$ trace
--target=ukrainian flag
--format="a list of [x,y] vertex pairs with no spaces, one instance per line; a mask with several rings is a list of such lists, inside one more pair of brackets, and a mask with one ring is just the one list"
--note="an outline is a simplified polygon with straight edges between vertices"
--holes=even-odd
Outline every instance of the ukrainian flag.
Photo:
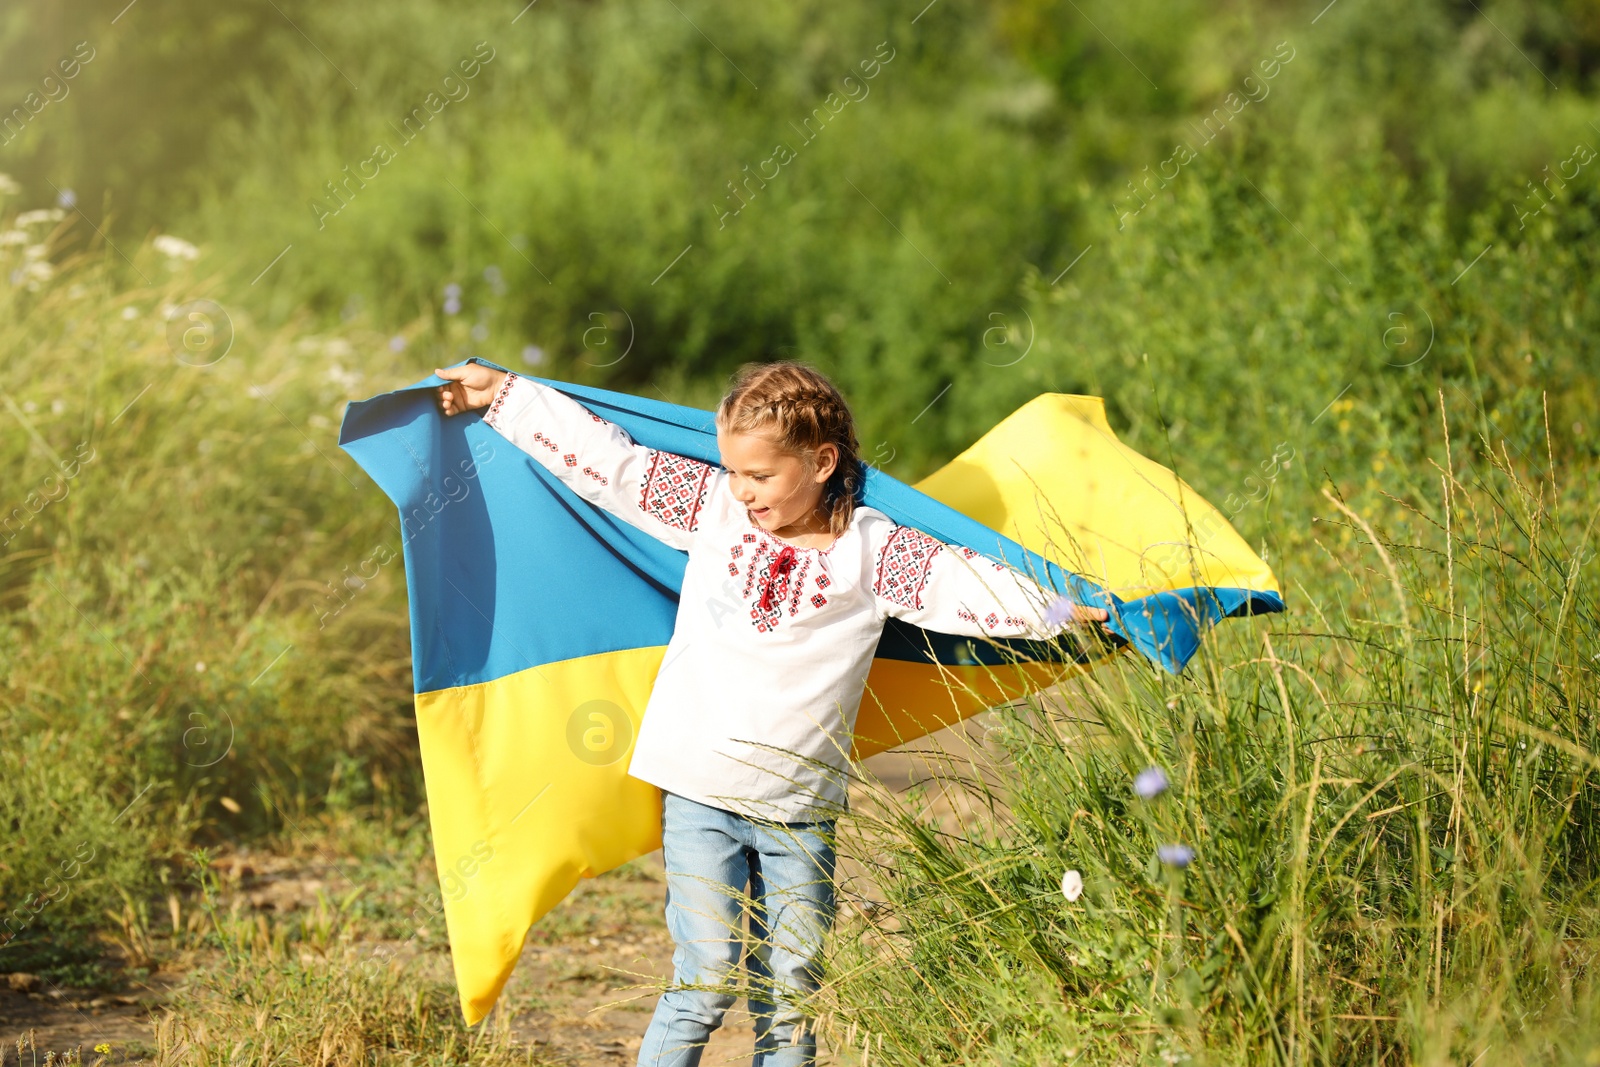
[[[643,709],[673,628],[687,556],[585,501],[474,414],[444,418],[436,408],[437,375],[348,406],[339,442],[399,509],[409,598],[417,727],[436,860],[462,1010],[469,1026],[488,1015],[519,957],[527,931],[578,883],[660,847],[660,791],[625,774]],[[1080,601],[1109,609],[1108,638],[1176,674],[1194,654],[1205,629],[1222,618],[1285,610],[1275,576],[1220,514],[1171,472],[1118,442],[1096,397],[1044,394],[1027,403],[946,466],[912,486],[869,468],[864,502],[951,545],[968,546]],[[858,718],[853,751],[858,759],[908,742],[1086,666],[1095,653],[1068,642],[976,641],[925,631],[891,618],[880,642]],[[644,445],[716,464],[719,460],[712,412],[549,379],[533,379],[567,394]]]

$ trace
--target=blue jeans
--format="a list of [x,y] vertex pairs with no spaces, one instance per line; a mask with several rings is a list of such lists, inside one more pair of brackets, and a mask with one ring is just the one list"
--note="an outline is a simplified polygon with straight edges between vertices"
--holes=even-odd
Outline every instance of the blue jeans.
[[[816,1054],[815,1032],[802,1018],[799,1001],[821,984],[821,944],[834,919],[834,819],[785,824],[743,816],[664,791],[662,843],[667,880],[666,922],[675,944],[673,984],[660,998],[639,1050],[639,1067],[698,1067],[709,1037],[739,995],[733,983],[742,955],[750,975],[749,1007],[756,1023],[754,1067],[812,1067]],[[748,943],[739,920],[746,910],[751,915]]]

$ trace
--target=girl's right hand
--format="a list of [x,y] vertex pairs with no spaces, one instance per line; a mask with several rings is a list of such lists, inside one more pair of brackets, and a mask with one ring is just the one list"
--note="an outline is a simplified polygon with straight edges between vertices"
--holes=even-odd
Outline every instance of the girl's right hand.
[[504,381],[507,373],[476,363],[468,363],[457,367],[434,370],[434,374],[448,380],[448,384],[438,387],[438,397],[442,412],[447,416],[488,406]]

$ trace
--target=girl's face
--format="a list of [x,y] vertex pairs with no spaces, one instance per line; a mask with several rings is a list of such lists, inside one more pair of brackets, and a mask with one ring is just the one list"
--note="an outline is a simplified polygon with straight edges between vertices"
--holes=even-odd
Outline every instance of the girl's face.
[[730,487],[735,497],[746,507],[754,521],[764,529],[781,537],[810,532],[821,532],[827,528],[827,518],[817,514],[822,498],[824,485],[837,463],[837,447],[830,443],[822,445],[815,453],[815,471],[809,475],[801,458],[781,451],[766,435],[729,432],[719,429],[718,438],[721,465],[730,472]]

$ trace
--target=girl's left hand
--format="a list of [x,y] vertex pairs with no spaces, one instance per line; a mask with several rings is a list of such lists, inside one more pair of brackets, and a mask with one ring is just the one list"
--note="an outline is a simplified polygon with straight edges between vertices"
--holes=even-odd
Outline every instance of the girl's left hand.
[[1087,624],[1105,621],[1109,616],[1108,610],[1078,604],[1066,596],[1060,596],[1050,606],[1046,615],[1047,622],[1057,625],[1064,624],[1073,628],[1081,628]]
[[1105,621],[1110,617],[1107,609],[1096,608],[1074,604],[1073,608],[1075,616],[1075,621]]
[[1081,625],[1088,622],[1102,622],[1109,618],[1108,610],[1090,607],[1083,605],[1071,604],[1072,615],[1070,622],[1074,625]]

